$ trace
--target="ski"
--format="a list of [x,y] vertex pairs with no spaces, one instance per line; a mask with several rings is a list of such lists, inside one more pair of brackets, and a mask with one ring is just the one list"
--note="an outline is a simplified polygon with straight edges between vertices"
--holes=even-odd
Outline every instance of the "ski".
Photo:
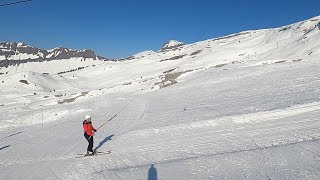
[[97,151],[95,152],[97,156],[98,155],[109,154],[111,153],[111,150],[107,150],[109,151]]
[[77,158],[86,157],[95,156],[109,154],[111,153],[111,150],[107,150],[109,151],[97,151],[93,154],[89,155],[83,153],[79,153]]

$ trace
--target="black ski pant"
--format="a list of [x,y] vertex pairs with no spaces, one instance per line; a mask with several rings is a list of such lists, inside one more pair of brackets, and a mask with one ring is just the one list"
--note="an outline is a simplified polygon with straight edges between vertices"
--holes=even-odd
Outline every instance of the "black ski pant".
[[93,136],[91,136],[86,133],[84,133],[84,135],[88,142],[89,143],[87,148],[87,152],[93,152]]

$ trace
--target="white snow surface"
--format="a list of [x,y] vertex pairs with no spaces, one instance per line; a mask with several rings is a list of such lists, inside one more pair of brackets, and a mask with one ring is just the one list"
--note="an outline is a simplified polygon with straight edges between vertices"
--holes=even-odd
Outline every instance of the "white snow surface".
[[153,54],[155,54],[155,52],[151,50],[147,51],[145,51],[138,53],[132,56],[135,58],[138,59],[148,56],[149,56]]
[[15,60],[30,59],[35,59],[39,58],[39,55],[36,55],[24,53],[20,53],[20,54],[13,55],[9,57],[8,56],[8,60]]
[[[315,179],[320,179],[320,52],[320,17],[315,17],[308,20],[279,28],[249,31],[186,45],[181,48],[163,52],[145,52],[128,61],[88,63],[88,67],[75,71],[58,75],[53,73],[62,72],[68,64],[77,63],[82,66],[84,62],[79,59],[26,64],[22,67],[1,70],[0,81],[0,179],[184,179]],[[86,153],[87,142],[83,136],[82,122],[87,114],[92,115],[93,125],[97,128],[115,115],[118,115],[99,130],[94,137],[95,148],[99,151],[112,150],[111,154],[80,158],[79,153]],[[51,74],[41,74],[45,71]]]

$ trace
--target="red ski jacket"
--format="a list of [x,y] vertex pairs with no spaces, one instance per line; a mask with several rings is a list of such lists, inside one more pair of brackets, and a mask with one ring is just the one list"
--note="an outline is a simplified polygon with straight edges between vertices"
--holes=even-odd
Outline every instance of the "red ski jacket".
[[96,131],[95,127],[94,129],[91,122],[88,122],[84,121],[83,123],[83,127],[85,134],[86,132],[89,136],[93,136],[93,131]]

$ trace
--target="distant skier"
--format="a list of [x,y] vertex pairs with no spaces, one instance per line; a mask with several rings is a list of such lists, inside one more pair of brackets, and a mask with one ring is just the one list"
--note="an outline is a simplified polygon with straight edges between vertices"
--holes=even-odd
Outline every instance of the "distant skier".
[[93,142],[94,144],[93,138],[94,134],[97,130],[92,126],[91,117],[90,115],[86,115],[85,118],[85,120],[83,122],[84,136],[88,142],[89,143],[87,149],[87,154],[85,155],[94,155],[95,152],[93,150]]

